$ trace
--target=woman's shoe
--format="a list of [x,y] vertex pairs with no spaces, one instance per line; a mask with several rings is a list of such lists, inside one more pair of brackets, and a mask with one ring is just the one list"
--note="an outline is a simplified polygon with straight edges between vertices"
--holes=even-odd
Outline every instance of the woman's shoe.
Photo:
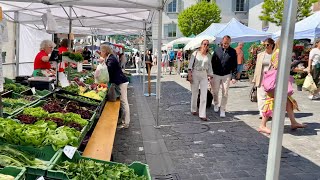
[[196,112],[191,112],[191,114],[195,116],[199,114]]
[[299,128],[304,128],[308,126],[303,124],[298,123],[296,124],[292,124],[291,127],[292,130],[295,130]]
[[201,117],[199,118],[203,121],[208,121],[208,118],[204,117],[205,118]]

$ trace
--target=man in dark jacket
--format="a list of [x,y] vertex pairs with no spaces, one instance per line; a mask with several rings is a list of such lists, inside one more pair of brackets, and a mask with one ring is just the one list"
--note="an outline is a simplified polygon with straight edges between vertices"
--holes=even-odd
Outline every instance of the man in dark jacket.
[[219,111],[219,102],[218,97],[219,93],[220,85],[222,86],[222,96],[220,106],[220,117],[225,117],[226,106],[228,97],[228,92],[231,79],[232,79],[232,83],[236,83],[237,65],[237,55],[235,49],[231,48],[230,46],[231,40],[230,36],[224,36],[222,40],[221,46],[217,47],[212,57],[212,65],[213,73],[214,75],[211,84],[212,82],[212,89],[214,96],[214,111],[217,112]]

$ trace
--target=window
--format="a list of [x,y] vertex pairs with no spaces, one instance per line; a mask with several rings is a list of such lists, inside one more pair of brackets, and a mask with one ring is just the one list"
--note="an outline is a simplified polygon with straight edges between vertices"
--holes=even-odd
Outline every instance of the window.
[[177,0],[172,0],[168,5],[167,12],[172,13],[177,12]]
[[177,25],[172,23],[173,24],[168,24],[164,25],[164,33],[165,37],[176,37]]
[[236,0],[236,7],[235,11],[245,11],[245,0]]

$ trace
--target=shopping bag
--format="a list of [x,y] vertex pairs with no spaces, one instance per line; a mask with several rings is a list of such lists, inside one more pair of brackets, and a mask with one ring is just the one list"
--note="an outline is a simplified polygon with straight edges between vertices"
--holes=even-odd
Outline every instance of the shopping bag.
[[[263,78],[262,82],[262,86],[264,87],[265,92],[269,93],[274,94],[274,91],[276,86],[277,70],[273,69],[270,70],[265,72]],[[289,77],[288,88],[288,94],[289,96],[293,94],[293,89],[292,85],[294,80],[292,76]]]
[[106,62],[103,62],[98,65],[94,75],[95,83],[100,83],[107,84],[109,81],[109,76],[108,69],[105,63]]
[[108,89],[107,98],[107,100],[111,102],[115,102],[117,99],[118,98],[119,98],[121,94],[119,86],[115,85],[117,84],[112,83]]
[[311,92],[309,93],[314,93],[317,89],[317,87],[313,79],[312,75],[308,74],[306,77],[302,87],[304,91],[305,90]]

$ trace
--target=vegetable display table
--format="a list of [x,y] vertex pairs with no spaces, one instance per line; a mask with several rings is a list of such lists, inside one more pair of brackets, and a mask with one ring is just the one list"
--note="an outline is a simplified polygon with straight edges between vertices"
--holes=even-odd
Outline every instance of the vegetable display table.
[[114,142],[117,125],[120,107],[120,101],[118,100],[115,102],[107,102],[102,112],[100,117],[94,130],[84,151],[83,156],[87,157],[101,160],[110,161]]

